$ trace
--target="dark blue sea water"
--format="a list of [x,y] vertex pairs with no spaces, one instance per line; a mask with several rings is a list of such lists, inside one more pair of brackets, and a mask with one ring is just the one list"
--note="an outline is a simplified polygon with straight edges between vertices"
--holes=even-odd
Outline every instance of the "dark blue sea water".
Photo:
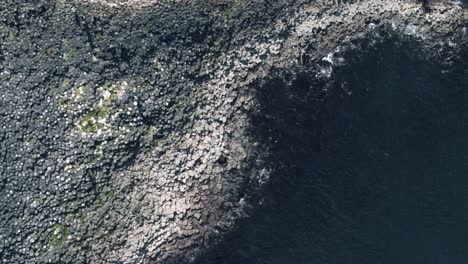
[[[263,206],[252,214],[250,218],[240,223],[237,231],[227,237],[224,242],[200,260],[200,264],[370,264],[468,264],[468,74],[465,67],[445,76],[442,66],[411,59],[411,54],[402,54],[389,48],[360,64],[356,64],[336,78],[346,81],[348,96],[338,94],[332,103],[325,104],[319,119],[312,118],[308,107],[272,98],[288,89],[301,89],[307,86],[306,81],[298,82],[290,88],[274,82],[266,90],[266,109],[282,122],[271,121],[267,125],[276,129],[275,135],[282,135],[274,151],[279,163],[286,163],[285,168],[279,170],[265,190]],[[292,105],[296,108],[292,113],[287,109]]]

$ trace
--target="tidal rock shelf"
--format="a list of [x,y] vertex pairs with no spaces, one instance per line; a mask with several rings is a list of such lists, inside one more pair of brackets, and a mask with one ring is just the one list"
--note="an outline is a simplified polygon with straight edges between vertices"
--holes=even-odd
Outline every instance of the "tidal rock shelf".
[[12,263],[190,263],[222,241],[224,236],[235,229],[236,223],[259,205],[263,185],[282,169],[275,159],[279,154],[277,134],[270,120],[282,120],[280,108],[286,100],[305,116],[320,108],[335,94],[353,87],[343,70],[366,60],[366,53],[374,54],[388,43],[405,53],[428,58],[449,75],[468,53],[468,14],[465,4],[455,1],[431,1],[430,12],[414,1],[304,1],[116,1],[5,0],[0,5],[0,262]]

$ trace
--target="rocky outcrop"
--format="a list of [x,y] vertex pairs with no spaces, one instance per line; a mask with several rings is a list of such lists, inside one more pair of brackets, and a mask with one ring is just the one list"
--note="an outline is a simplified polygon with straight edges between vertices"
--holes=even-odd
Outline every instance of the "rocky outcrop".
[[[256,204],[258,191],[278,167],[271,160],[276,140],[264,125],[257,122],[259,116],[274,115],[265,92],[279,83],[287,88],[283,98],[299,100],[303,97],[324,100],[337,87],[346,90],[335,74],[358,58],[348,55],[357,50],[361,57],[388,41],[403,50],[418,47],[418,53],[444,66],[447,71],[462,58],[466,58],[468,13],[462,3],[454,1],[432,1],[428,13],[415,1],[352,1],[345,3],[302,1],[100,1],[14,1],[0,3],[0,160],[0,203],[0,254],[4,263],[180,263],[189,262],[214,245]],[[299,77],[308,75],[304,93],[292,93]]]

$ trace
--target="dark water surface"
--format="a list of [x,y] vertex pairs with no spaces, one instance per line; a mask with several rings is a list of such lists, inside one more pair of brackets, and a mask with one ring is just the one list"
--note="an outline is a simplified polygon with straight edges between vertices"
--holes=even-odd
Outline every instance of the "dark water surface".
[[[274,128],[281,141],[275,152],[279,161],[288,165],[276,175],[266,190],[264,207],[252,214],[251,218],[240,223],[239,230],[229,236],[222,244],[198,262],[202,264],[222,263],[249,264],[265,263],[272,264],[350,264],[393,264],[397,263],[452,264],[468,263],[468,78],[463,68],[448,75],[443,73],[443,67],[396,51],[394,47],[385,47],[383,52],[377,52],[334,77],[346,82],[350,97],[337,93],[335,100],[323,106],[324,110],[319,119],[312,118],[307,103],[294,105],[295,114],[286,110],[292,102],[283,102],[280,94],[289,88],[277,81],[273,81],[265,94],[266,110],[282,122],[271,121],[266,125]],[[305,89],[308,80],[298,80],[291,89]]]

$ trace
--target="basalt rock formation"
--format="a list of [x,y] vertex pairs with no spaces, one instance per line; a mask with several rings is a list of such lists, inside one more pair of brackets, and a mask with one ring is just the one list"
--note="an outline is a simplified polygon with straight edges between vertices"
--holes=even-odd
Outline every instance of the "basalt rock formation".
[[[216,244],[260,203],[262,185],[285,165],[274,161],[273,157],[290,159],[283,150],[282,138],[288,138],[291,145],[312,144],[300,140],[314,137],[332,140],[334,135],[323,137],[294,127],[304,120],[310,120],[323,109],[341,109],[343,99],[352,94],[358,80],[350,69],[381,59],[381,49],[390,49],[407,59],[408,65],[435,64],[444,77],[460,76],[458,86],[467,85],[468,37],[468,12],[464,3],[456,1],[429,1],[429,11],[416,1],[392,0],[335,1],[280,0],[238,1],[178,1],[94,0],[78,1],[50,0],[7,0],[0,3],[0,254],[2,263],[178,263],[191,262]],[[291,113],[296,113],[297,119],[290,119]]]

